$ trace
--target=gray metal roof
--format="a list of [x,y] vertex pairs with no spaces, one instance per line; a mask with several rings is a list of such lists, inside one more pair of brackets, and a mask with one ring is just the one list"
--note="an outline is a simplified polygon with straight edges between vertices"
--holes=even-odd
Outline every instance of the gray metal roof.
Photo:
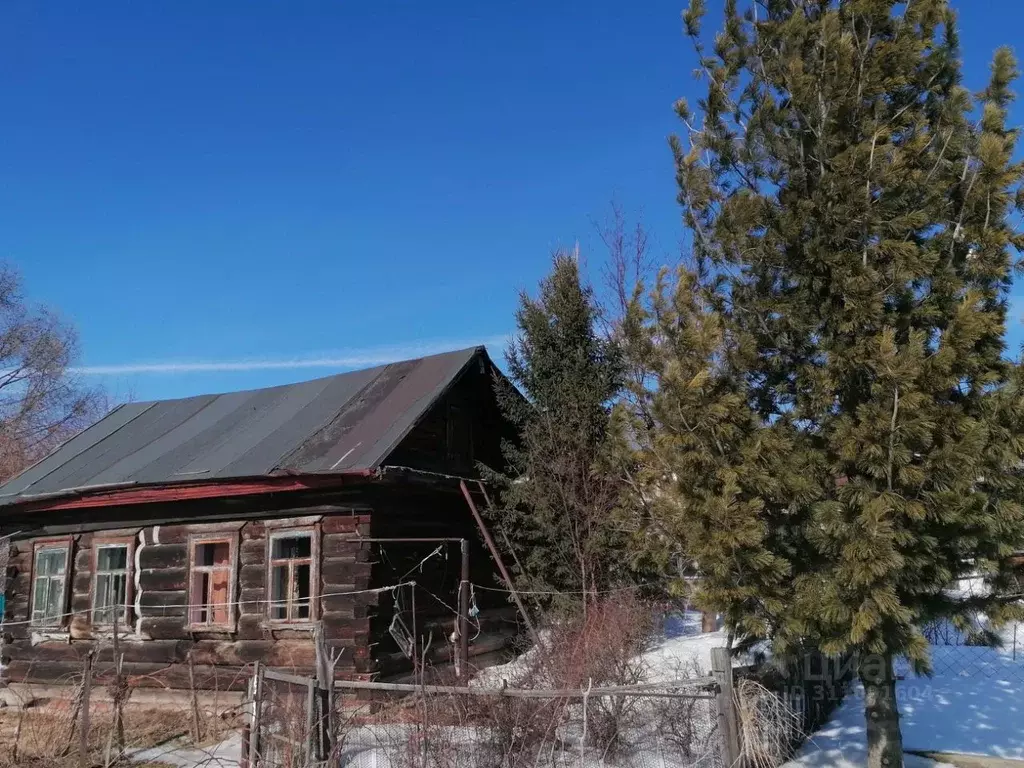
[[376,468],[476,356],[487,354],[482,346],[287,385],[239,392],[122,405],[33,466],[0,486],[0,506],[84,490],[88,487],[128,484],[147,485],[256,477],[287,473],[342,473]]

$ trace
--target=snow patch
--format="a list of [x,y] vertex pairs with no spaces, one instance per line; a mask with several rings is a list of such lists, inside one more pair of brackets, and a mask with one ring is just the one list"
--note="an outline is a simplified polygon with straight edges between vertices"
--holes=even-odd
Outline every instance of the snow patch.
[[[897,700],[904,748],[910,750],[955,753],[1019,760],[1024,760],[1024,658],[1008,649],[953,645],[931,647],[934,676],[917,676],[905,661],[896,662],[895,673],[904,678],[897,681]],[[866,764],[866,733],[863,706],[863,689],[858,684],[853,686],[829,723],[812,735],[788,767],[838,766],[852,768]],[[929,762],[911,762],[920,759],[907,756],[907,766],[934,765]]]

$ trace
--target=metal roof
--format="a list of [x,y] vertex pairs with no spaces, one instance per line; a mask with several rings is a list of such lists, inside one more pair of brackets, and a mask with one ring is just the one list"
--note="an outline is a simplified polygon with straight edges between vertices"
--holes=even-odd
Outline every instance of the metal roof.
[[238,392],[122,405],[30,468],[0,486],[0,506],[115,485],[160,485],[292,474],[340,474],[376,469],[475,357],[487,354],[483,347],[477,347],[281,386]]

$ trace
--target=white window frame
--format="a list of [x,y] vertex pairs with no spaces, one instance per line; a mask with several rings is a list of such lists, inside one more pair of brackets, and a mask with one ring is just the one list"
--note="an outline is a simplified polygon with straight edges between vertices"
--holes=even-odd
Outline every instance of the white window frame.
[[[132,604],[134,583],[133,578],[134,537],[115,537],[111,538],[98,538],[93,541],[92,571],[90,604],[91,608],[90,615],[93,626],[109,627],[114,625],[114,620],[100,620],[96,617],[99,611],[108,611],[111,606],[97,607],[97,600],[99,593],[99,576],[104,575],[110,576],[123,573],[125,581],[123,610],[119,614],[118,622],[122,627],[130,624],[130,612]],[[125,548],[125,569],[100,570],[100,549]]]
[[[71,575],[71,542],[68,538],[58,540],[42,541],[34,543],[33,552],[31,588],[31,606],[30,610],[31,624],[38,627],[57,628],[64,626],[67,622],[67,600],[69,583]],[[61,584],[60,595],[58,599],[57,614],[51,617],[43,616],[37,616],[38,609],[37,598],[38,593],[37,584],[42,577],[50,581],[60,578]],[[43,552],[62,551],[64,556],[63,569],[61,574],[41,576],[39,572],[39,558]]]

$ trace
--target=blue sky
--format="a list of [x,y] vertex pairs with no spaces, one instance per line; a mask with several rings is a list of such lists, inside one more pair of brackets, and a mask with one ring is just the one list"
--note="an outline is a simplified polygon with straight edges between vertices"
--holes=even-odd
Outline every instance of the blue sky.
[[[57,308],[80,329],[83,365],[116,395],[146,399],[294,381],[380,360],[488,341],[494,346],[512,330],[517,291],[537,285],[555,248],[578,242],[592,265],[603,257],[594,222],[607,216],[612,198],[648,223],[658,252],[673,253],[681,236],[667,136],[676,126],[671,106],[676,97],[697,95],[692,51],[680,32],[681,1],[610,2],[315,2],[276,3],[247,1],[94,2],[5,3],[0,11],[0,98],[4,107],[0,161],[0,256],[22,269],[31,298]],[[1024,27],[1024,4],[1015,0],[959,1],[967,84],[981,87],[992,51]],[[1024,338],[1018,309],[1010,320],[1014,347]]]

